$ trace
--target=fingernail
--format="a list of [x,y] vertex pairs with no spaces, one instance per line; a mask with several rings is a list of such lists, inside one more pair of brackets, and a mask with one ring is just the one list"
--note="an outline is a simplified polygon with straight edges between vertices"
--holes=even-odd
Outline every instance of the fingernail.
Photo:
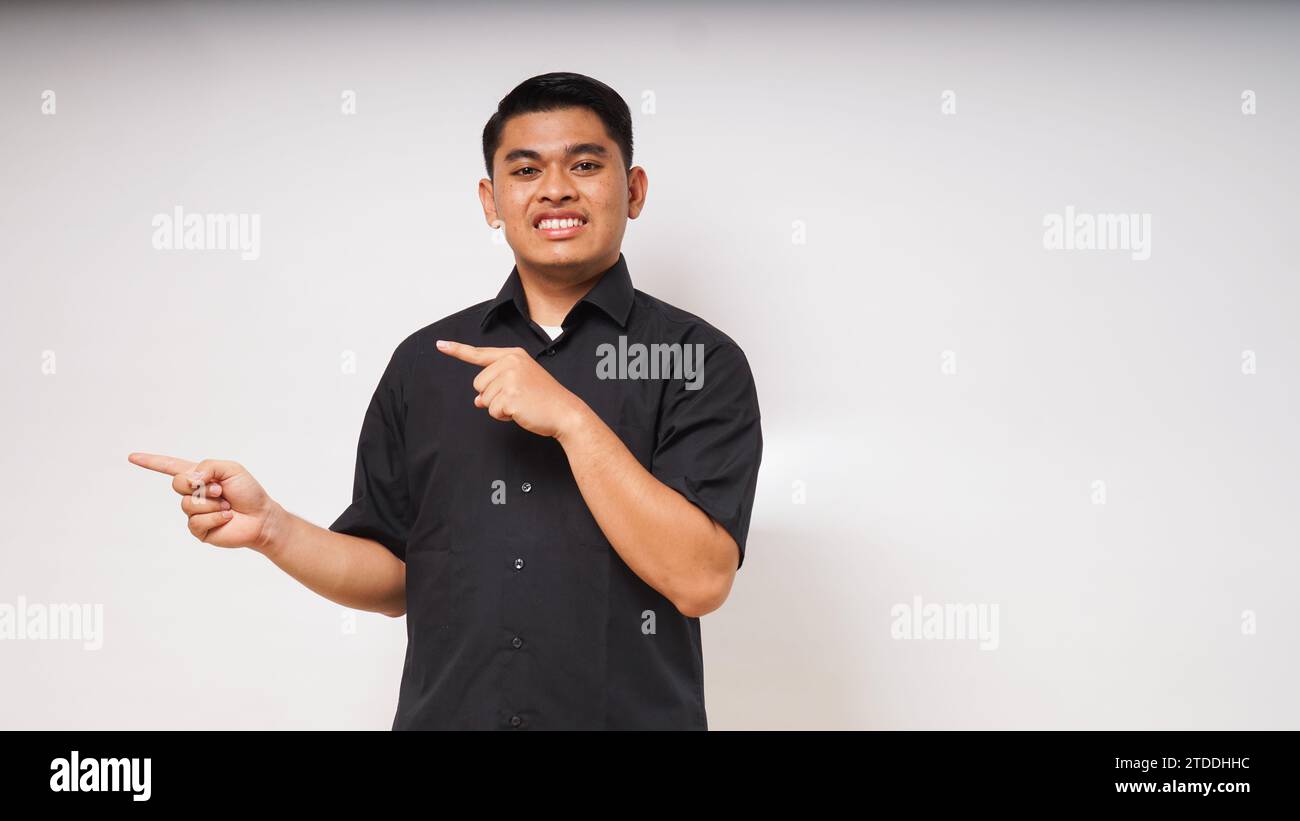
[[228,519],[232,517],[233,516],[233,512],[229,510],[225,510],[224,512],[223,510],[223,517]]
[[436,346],[440,349],[446,350],[449,346],[448,342],[444,340],[436,340]]

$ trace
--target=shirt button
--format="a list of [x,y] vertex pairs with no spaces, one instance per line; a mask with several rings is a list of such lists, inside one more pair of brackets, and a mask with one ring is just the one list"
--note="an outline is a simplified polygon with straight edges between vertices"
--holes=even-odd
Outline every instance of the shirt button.
[[522,639],[516,636],[512,641],[512,644],[516,649],[522,646]]
[[546,356],[555,356],[556,352],[554,348],[549,348],[544,351]]
[[521,558],[516,558],[514,561],[514,569],[519,570],[524,567],[524,560]]
[[514,727],[519,727],[522,723],[521,717],[517,715],[513,715],[510,720],[510,724]]
[[532,486],[530,482],[524,482],[521,486],[521,490],[525,493],[529,493],[532,489]]

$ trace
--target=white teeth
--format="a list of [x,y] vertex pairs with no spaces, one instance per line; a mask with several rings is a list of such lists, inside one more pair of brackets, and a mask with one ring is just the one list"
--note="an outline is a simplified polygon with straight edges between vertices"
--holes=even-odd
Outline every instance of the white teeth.
[[538,228],[551,230],[569,228],[584,224],[584,220],[577,218],[569,219],[544,219],[538,223]]

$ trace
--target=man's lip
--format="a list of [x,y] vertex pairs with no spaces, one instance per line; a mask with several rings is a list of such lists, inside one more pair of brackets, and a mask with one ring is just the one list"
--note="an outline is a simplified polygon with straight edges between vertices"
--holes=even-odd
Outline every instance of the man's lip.
[[545,237],[552,240],[559,240],[573,237],[581,233],[587,227],[587,223],[581,223],[572,227],[560,228],[545,228],[537,227],[534,229],[538,231]]
[[549,219],[581,219],[584,223],[589,222],[587,217],[581,213],[573,211],[558,211],[540,214],[534,218],[533,222],[534,228],[538,227],[541,221]]

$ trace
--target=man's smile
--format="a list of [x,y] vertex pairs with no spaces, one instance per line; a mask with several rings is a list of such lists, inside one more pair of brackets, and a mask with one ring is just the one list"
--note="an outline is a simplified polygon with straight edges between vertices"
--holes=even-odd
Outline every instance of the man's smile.
[[575,236],[584,230],[588,223],[587,218],[577,211],[554,211],[540,214],[533,218],[534,228],[546,238],[554,240],[565,239]]

